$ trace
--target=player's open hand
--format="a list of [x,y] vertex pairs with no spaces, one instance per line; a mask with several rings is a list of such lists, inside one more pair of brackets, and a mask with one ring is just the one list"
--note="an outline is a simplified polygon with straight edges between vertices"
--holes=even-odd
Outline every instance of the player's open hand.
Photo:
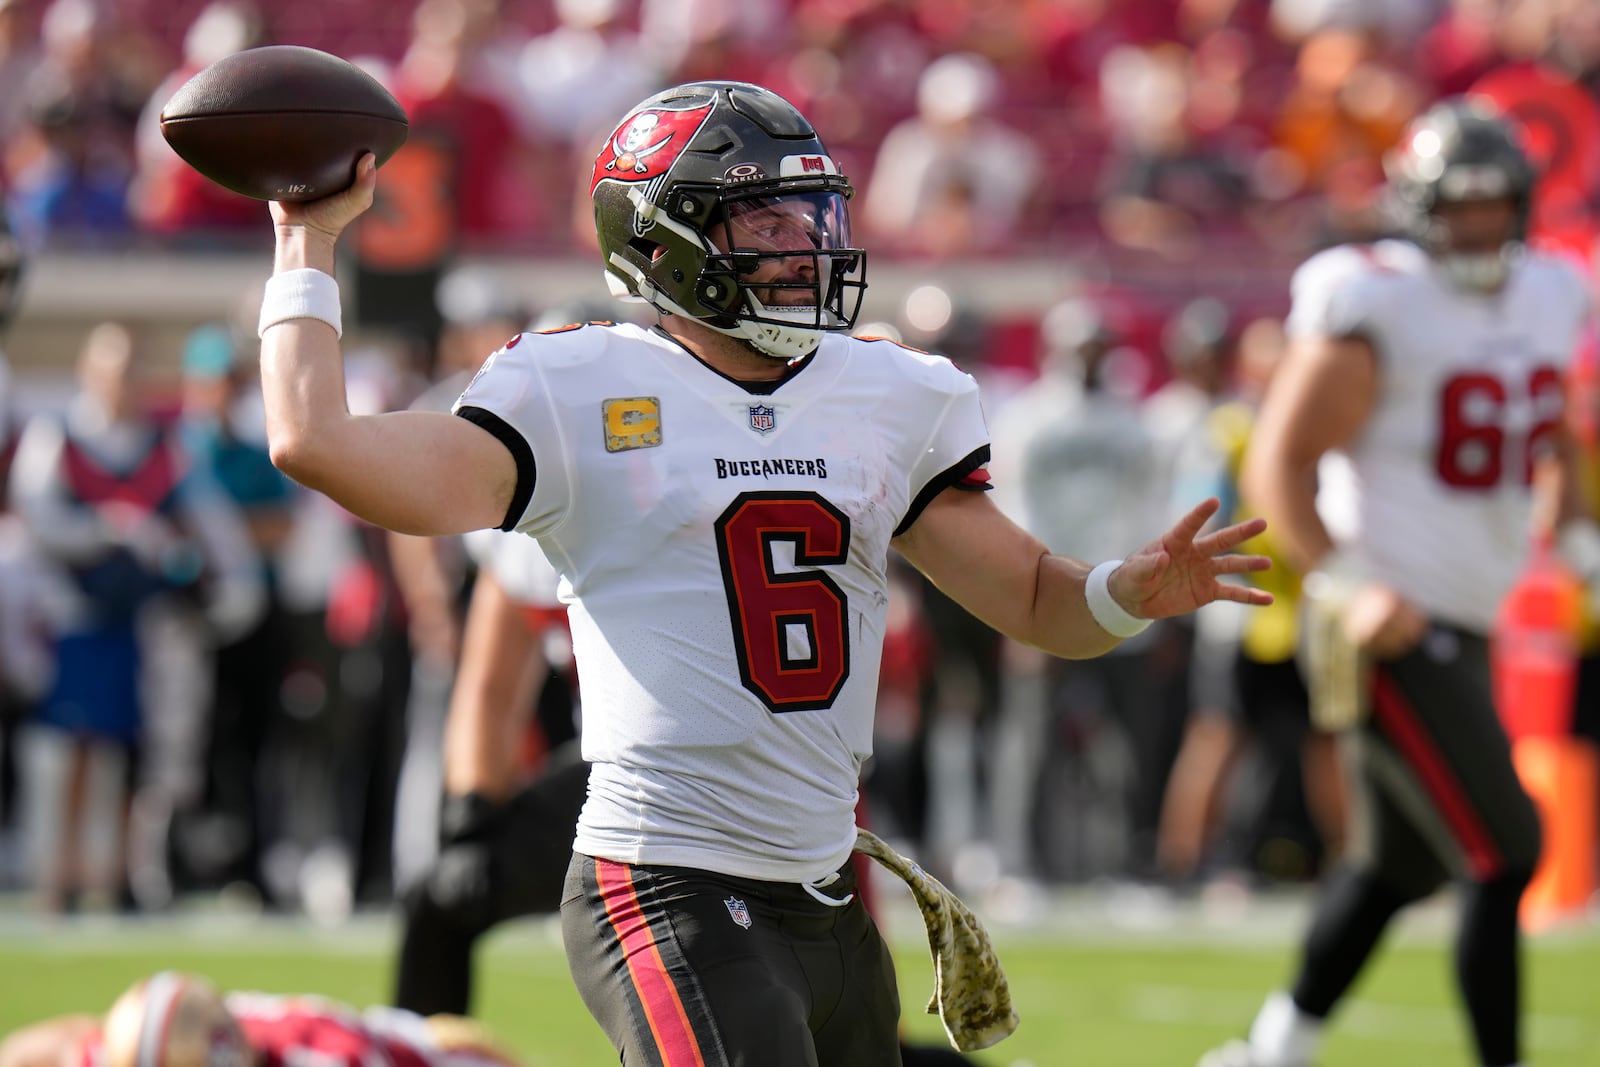
[[1182,615],[1219,599],[1260,606],[1272,603],[1272,594],[1252,586],[1222,581],[1219,577],[1268,570],[1272,563],[1266,556],[1232,554],[1232,550],[1266,530],[1266,520],[1255,518],[1202,535],[1201,531],[1221,506],[1218,498],[1211,498],[1194,507],[1165,534],[1125,560],[1109,577],[1108,588],[1114,598],[1132,614],[1146,618],[1161,618]]
[[300,228],[330,243],[336,240],[346,227],[369,208],[373,202],[377,168],[376,157],[368,152],[358,161],[354,183],[341,192],[316,200],[303,202],[270,202],[270,210],[274,223],[280,230]]

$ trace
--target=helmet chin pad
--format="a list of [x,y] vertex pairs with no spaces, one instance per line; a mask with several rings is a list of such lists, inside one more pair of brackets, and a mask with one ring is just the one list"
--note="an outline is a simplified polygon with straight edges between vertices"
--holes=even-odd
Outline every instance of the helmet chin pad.
[[1515,246],[1509,246],[1499,250],[1469,253],[1459,252],[1447,252],[1436,255],[1435,259],[1446,278],[1456,287],[1474,291],[1491,292],[1500,288],[1508,277],[1513,259]]
[[[797,359],[816,349],[826,331],[841,328],[832,324],[836,316],[813,305],[778,308],[766,308],[753,293],[747,292],[745,297],[752,307],[753,317],[740,319],[735,326],[726,328],[712,326],[719,332],[741,339],[763,355],[786,361]],[[793,320],[792,324],[776,320]]]

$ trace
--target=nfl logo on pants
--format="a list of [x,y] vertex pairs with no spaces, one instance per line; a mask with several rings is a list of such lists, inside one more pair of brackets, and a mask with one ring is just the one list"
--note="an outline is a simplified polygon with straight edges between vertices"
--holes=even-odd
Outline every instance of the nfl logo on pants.
[[745,929],[750,929],[752,925],[752,920],[745,901],[732,897],[725,899],[724,903],[733,921]]

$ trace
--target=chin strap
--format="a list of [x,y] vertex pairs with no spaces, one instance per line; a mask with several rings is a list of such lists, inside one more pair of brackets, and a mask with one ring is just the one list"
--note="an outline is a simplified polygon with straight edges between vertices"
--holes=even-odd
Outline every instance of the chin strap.
[[952,1046],[963,1053],[993,1046],[1014,1032],[1020,1021],[1014,1009],[1006,977],[987,934],[978,919],[958,897],[920,867],[867,830],[858,828],[855,851],[868,855],[908,884],[925,921],[935,973],[935,988],[926,1012],[939,1015]]

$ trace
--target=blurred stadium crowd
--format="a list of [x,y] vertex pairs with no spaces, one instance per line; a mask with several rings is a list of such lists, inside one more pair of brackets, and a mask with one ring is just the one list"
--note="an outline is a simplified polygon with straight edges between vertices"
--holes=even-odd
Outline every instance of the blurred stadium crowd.
[[[1438,97],[1475,89],[1544,119],[1528,131],[1547,169],[1534,228],[1590,262],[1600,166],[1600,5],[1582,0],[453,0],[250,3],[194,0],[0,0],[0,173],[17,265],[64,250],[194,255],[264,247],[264,208],[210,186],[169,152],[157,129],[160,106],[186,77],[234,50],[272,42],[316,46],[356,60],[393,90],[413,122],[355,242],[355,330],[376,342],[352,358],[352,404],[373,411],[439,401],[515,330],[620,314],[616,306],[554,304],[472,264],[474,255],[593,262],[593,233],[582,185],[601,140],[631,105],[666,84],[711,77],[756,81],[784,94],[814,121],[856,186],[857,243],[905,273],[943,264],[973,277],[1016,258],[1071,261],[1076,282],[1030,313],[997,315],[953,285],[910,285],[867,331],[946,353],[983,379],[1001,499],[1056,550],[1100,560],[1211,491],[1230,503],[1240,435],[1282,349],[1288,269],[1319,247],[1383,232],[1382,159],[1408,120]],[[29,408],[0,380],[0,502],[0,890],[29,890],[48,908],[161,909],[199,890],[332,918],[391,898],[428,860],[436,820],[438,729],[474,565],[459,545],[386,536],[281,478],[264,456],[250,292],[167,353],[88,306],[77,365],[43,368],[73,386]],[[874,821],[955,884],[1025,910],[1043,886],[1105,878],[1166,886],[1310,879],[1343,833],[1343,801],[1324,740],[1309,733],[1293,663],[1295,578],[1279,573],[1280,607],[1244,622],[1226,607],[1160,627],[1097,662],[1049,664],[1004,643],[906,570],[886,655],[870,796]],[[578,726],[557,629],[546,709],[528,728],[527,768]]]

